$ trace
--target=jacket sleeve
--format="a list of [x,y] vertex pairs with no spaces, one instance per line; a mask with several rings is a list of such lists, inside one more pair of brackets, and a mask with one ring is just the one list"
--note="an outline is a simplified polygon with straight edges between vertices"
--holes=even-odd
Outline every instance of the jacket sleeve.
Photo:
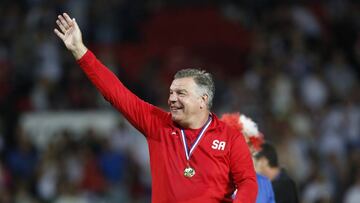
[[118,111],[122,113],[125,118],[136,128],[146,136],[150,136],[156,133],[150,133],[154,131],[154,126],[158,126],[157,124],[167,116],[167,113],[156,107],[142,100],[125,87],[119,79],[106,67],[100,62],[89,49],[82,58],[77,61],[77,62],[90,80],[96,87],[107,101],[111,103]]
[[234,202],[239,203],[255,203],[257,195],[258,189],[257,181],[252,159],[247,145],[242,135],[238,132],[233,131],[238,134],[232,142],[230,154],[230,168],[232,176],[237,188],[237,192],[235,197]]

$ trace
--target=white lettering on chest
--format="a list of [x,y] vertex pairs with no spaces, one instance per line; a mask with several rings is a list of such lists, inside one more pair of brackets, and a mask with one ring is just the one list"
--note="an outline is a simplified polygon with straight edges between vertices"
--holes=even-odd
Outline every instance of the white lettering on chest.
[[226,142],[224,141],[214,140],[212,144],[212,148],[215,149],[220,150],[224,150],[225,148]]

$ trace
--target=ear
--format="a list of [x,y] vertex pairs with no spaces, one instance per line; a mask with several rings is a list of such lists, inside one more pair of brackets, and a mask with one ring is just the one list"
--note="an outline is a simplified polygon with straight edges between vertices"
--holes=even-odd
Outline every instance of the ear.
[[201,103],[200,108],[203,109],[203,108],[207,108],[208,100],[208,96],[209,95],[205,94],[200,97],[201,101]]

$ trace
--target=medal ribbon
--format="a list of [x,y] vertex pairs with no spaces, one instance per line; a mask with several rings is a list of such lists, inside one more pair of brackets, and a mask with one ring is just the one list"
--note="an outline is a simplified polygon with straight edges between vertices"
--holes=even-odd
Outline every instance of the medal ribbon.
[[182,128],[181,130],[181,134],[182,140],[184,147],[184,149],[187,161],[191,160],[190,159],[190,157],[194,150],[200,142],[201,139],[205,133],[205,132],[210,125],[212,120],[212,118],[210,115],[206,123],[201,130],[195,141],[191,147],[189,151],[188,150],[187,144],[186,141],[185,132]]

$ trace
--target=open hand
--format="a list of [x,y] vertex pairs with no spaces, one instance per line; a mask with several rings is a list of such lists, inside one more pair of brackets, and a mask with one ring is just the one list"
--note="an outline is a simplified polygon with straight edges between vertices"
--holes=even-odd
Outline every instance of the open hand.
[[55,34],[62,40],[67,48],[68,49],[72,52],[76,59],[79,59],[86,51],[87,50],[82,41],[82,35],[77,23],[76,24],[75,18],[71,19],[67,13],[63,13],[62,15],[58,15],[58,19],[56,20],[59,30],[56,27],[54,30]]

